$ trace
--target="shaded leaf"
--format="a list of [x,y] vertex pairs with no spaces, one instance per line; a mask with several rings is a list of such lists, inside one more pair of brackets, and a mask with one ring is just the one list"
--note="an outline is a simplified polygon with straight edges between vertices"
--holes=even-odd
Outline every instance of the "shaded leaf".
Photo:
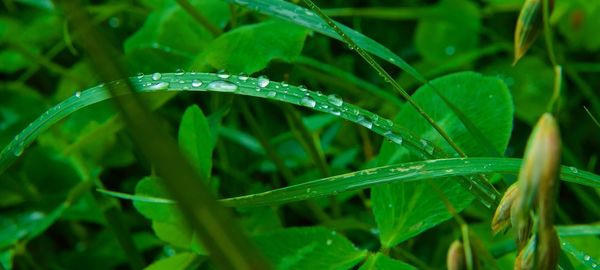
[[278,59],[288,62],[293,61],[300,53],[303,47],[305,38],[309,31],[306,29],[287,22],[276,20],[270,20],[268,21],[239,27],[224,34],[213,41],[206,49],[206,53],[201,55],[196,61],[193,68],[197,69],[205,62],[218,69],[224,69],[233,73],[238,73],[242,72],[251,74],[264,69],[271,60]]
[[405,263],[388,257],[385,254],[378,253],[373,256],[370,256],[368,260],[358,269],[361,270],[407,270],[418,269],[410,265]]
[[[373,210],[380,230],[380,239],[383,246],[390,247],[423,231],[434,226],[451,217],[443,200],[448,200],[458,212],[471,202],[472,197],[468,191],[458,184],[456,178],[438,181],[429,181],[381,186],[372,189]],[[512,128],[512,115],[513,109],[510,95],[505,85],[498,79],[487,77],[471,72],[463,72],[450,75],[431,81],[432,86],[438,89],[449,101],[462,110],[463,114],[486,136],[497,152],[504,153]],[[460,120],[435,93],[428,85],[419,89],[412,97],[449,134],[467,155],[472,156],[486,155],[485,151],[463,125]],[[412,107],[404,106],[397,118],[399,123],[410,123],[411,130],[437,145],[441,145],[445,152],[452,154],[453,150],[447,143],[428,123],[424,121]],[[385,142],[378,158],[380,164],[389,164],[405,161],[421,159],[408,151],[389,142]],[[470,102],[477,99],[478,103]],[[429,144],[426,140],[423,145]]]
[[212,137],[208,122],[201,109],[196,105],[192,105],[185,110],[180,124],[178,136],[179,145],[187,155],[193,165],[194,165],[198,168],[200,173],[204,176],[203,179],[209,179],[211,175],[212,161],[212,153],[215,143],[215,139]]
[[255,236],[254,239],[262,252],[272,262],[276,269],[284,270],[287,269],[350,269],[366,257],[366,251],[359,250],[348,240],[334,231],[319,227],[305,227],[303,228],[291,228]]

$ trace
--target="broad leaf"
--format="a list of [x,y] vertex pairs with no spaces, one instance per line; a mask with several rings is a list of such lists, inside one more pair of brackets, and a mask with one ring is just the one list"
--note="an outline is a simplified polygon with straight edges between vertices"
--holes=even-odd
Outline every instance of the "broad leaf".
[[284,270],[291,269],[350,269],[366,257],[366,251],[359,250],[348,240],[334,231],[319,227],[307,227],[305,228],[292,228],[259,235],[254,238],[259,248],[266,257],[271,260],[276,269]]
[[395,260],[381,253],[378,253],[373,256],[370,256],[368,260],[358,269],[361,270],[409,270],[418,269],[410,265],[405,263],[401,261]]
[[[212,34],[196,21],[174,1],[161,5],[156,5],[163,8],[154,11],[149,15],[143,27],[127,39],[124,45],[127,60],[133,71],[140,72],[173,71],[179,68],[187,68],[192,62],[206,47],[213,38]],[[229,19],[230,14],[226,3],[216,0],[197,0],[190,3],[212,23],[218,27],[223,27]]]
[[415,35],[415,47],[426,61],[435,62],[439,62],[456,54],[462,54],[473,50],[477,48],[479,41],[480,18],[478,7],[470,1],[464,0],[445,0],[439,2],[432,11],[433,14],[426,16],[419,20]]
[[[451,217],[444,202],[447,199],[458,212],[470,203],[472,198],[469,192],[457,183],[457,178],[438,181],[430,181],[381,186],[372,189],[373,210],[380,230],[380,239],[383,246],[390,247],[442,222]],[[508,143],[512,126],[513,107],[508,89],[501,80],[484,76],[471,72],[464,72],[450,75],[431,81],[432,85],[461,111],[487,138],[499,154],[503,153]],[[471,156],[480,156],[486,153],[475,138],[471,135],[459,119],[429,85],[419,89],[413,96],[414,100],[450,135],[464,152]],[[398,122],[407,123],[413,132],[439,146],[447,153],[453,153],[452,149],[447,143],[412,107],[404,106],[398,116]],[[379,158],[380,165],[416,160],[421,158],[389,142],[384,142]]]
[[201,109],[196,104],[187,108],[182,117],[179,129],[178,138],[179,144],[192,163],[194,165],[198,168],[200,173],[204,176],[203,179],[209,179],[211,174],[212,160],[212,151],[214,147],[214,140],[212,137],[208,122]]
[[187,252],[183,252],[167,258],[156,261],[144,269],[147,270],[181,270],[190,269],[198,258],[199,257],[195,254]]
[[303,47],[305,38],[309,31],[306,29],[293,24],[278,20],[272,20],[255,24],[242,26],[226,33],[214,40],[208,47],[205,54],[202,54],[196,61],[194,68],[199,69],[203,63],[207,63],[218,69],[224,69],[230,72],[235,73],[243,72],[248,74],[252,74],[265,68],[272,59],[280,59],[289,62],[293,61],[300,53]]

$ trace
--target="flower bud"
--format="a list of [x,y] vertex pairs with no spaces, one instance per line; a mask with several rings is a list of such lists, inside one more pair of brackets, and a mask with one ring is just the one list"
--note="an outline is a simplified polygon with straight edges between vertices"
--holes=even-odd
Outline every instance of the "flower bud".
[[540,119],[534,128],[528,141],[519,176],[519,194],[514,203],[515,207],[511,209],[511,215],[513,219],[513,226],[520,227],[524,227],[524,225],[518,225],[529,223],[530,214],[536,203],[540,202],[539,209],[540,224],[545,227],[548,224],[552,224],[554,206],[554,202],[556,198],[557,176],[560,159],[560,138],[557,124],[551,114],[545,113]]
[[[542,0],[526,0],[520,12],[517,22],[514,35],[514,59],[513,66],[524,55],[539,35],[539,34],[543,29],[543,7]],[[554,1],[550,0],[549,3],[549,13],[552,12]]]
[[447,259],[447,269],[450,270],[462,270],[467,269],[467,265],[466,261],[464,248],[463,244],[459,240],[455,240],[451,245],[449,249],[448,248]]
[[491,226],[494,234],[496,234],[499,232],[506,232],[510,228],[511,224],[511,209],[519,193],[518,188],[518,183],[513,183],[506,191],[503,196],[494,214]]

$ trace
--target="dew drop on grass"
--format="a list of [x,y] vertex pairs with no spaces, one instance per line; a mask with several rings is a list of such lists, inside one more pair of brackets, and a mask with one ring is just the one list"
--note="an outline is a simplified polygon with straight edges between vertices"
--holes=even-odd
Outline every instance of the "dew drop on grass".
[[336,109],[333,109],[329,112],[332,112],[330,113],[336,116],[340,116],[341,115],[341,111],[340,111]]
[[199,80],[195,79],[192,81],[192,87],[200,87],[202,84],[203,83]]
[[391,140],[393,142],[400,145],[403,141],[403,139],[400,135],[393,133],[395,132],[390,131],[386,131],[383,135],[387,138]]
[[283,81],[282,83],[281,81],[281,86],[284,87],[288,87],[289,85],[287,82]]
[[137,73],[137,79],[141,79],[140,80],[144,77],[144,73]]
[[569,167],[569,170],[573,173],[578,173],[578,169],[575,167]]
[[583,259],[585,260],[583,261],[590,261],[591,260],[591,256],[589,255],[585,255]]
[[16,147],[13,151],[13,154],[18,157],[19,156],[21,156],[24,150],[24,146],[22,142],[20,143],[18,143]]
[[235,84],[227,81],[218,80],[216,81],[210,82],[206,87],[207,90],[209,90],[221,92],[234,92],[238,89],[238,85]]
[[267,95],[267,96],[272,98],[276,96],[278,94],[274,91],[269,91]]
[[217,77],[221,78],[222,79],[228,79],[231,75],[226,72],[226,71],[222,69],[217,72]]
[[245,81],[248,80],[249,76],[247,74],[243,73],[239,73],[238,75],[238,79],[241,81]]
[[434,151],[434,147],[426,140],[425,139],[421,139],[421,143],[423,148],[428,154],[432,155]]
[[373,125],[373,123],[365,118],[365,117],[361,115],[361,116],[358,117],[357,122],[361,125],[369,129],[371,129]]
[[180,68],[175,71],[175,75],[182,75],[186,72],[182,69]]
[[153,73],[151,79],[152,77],[152,80],[156,81],[161,79],[162,76],[161,73],[160,73],[156,72],[158,73]]
[[81,91],[76,91],[74,94],[74,95],[76,98],[80,98],[81,96]]
[[332,104],[339,107],[343,105],[343,101],[342,98],[334,94],[332,94],[328,96],[328,101]]
[[148,90],[164,90],[168,89],[170,84],[167,82],[160,82],[153,85],[150,85],[148,88]]
[[259,87],[263,88],[269,85],[270,81],[266,76],[262,75],[257,78],[257,83]]
[[303,85],[299,85],[298,88],[299,90],[303,92],[307,92],[307,88]]
[[316,106],[316,102],[313,98],[309,97],[303,97],[300,102],[302,106],[303,105],[312,108],[314,108]]

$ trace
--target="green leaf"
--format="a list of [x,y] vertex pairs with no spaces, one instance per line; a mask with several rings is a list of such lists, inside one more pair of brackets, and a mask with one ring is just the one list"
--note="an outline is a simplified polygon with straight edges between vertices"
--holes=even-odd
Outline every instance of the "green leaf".
[[289,269],[349,269],[365,258],[367,252],[359,250],[348,240],[334,231],[319,227],[306,227],[304,228],[292,228],[259,235],[254,238],[257,245],[264,255],[272,262],[276,269],[284,270]]
[[305,39],[309,31],[293,24],[278,20],[271,20],[259,23],[241,26],[222,35],[213,41],[208,47],[205,54],[201,55],[196,61],[193,68],[198,69],[201,64],[206,62],[218,69],[224,69],[233,73],[238,73],[243,72],[248,74],[252,74],[265,68],[271,60],[278,59],[290,62],[294,61],[299,55],[303,47]]
[[[188,68],[198,54],[207,48],[213,36],[196,21],[174,1],[163,4],[161,9],[153,11],[148,17],[142,28],[132,35],[125,41],[124,48],[128,62],[132,70],[139,72],[173,71],[179,68]],[[229,19],[230,13],[226,3],[216,0],[204,0],[200,1],[191,1],[193,6],[211,22],[219,27],[223,27]]]
[[480,17],[477,5],[468,0],[444,0],[439,2],[432,11],[431,16],[426,16],[420,19],[416,29],[415,38],[415,47],[426,61],[435,62],[442,62],[452,56],[469,52],[477,48],[479,41]]
[[569,45],[570,49],[575,50],[581,48],[591,51],[599,50],[600,46],[600,37],[597,33],[597,26],[600,25],[600,2],[596,1],[576,0],[571,1],[556,1],[556,11],[562,11],[558,17],[558,30],[565,38]]
[[144,269],[147,270],[177,270],[182,269],[180,270],[190,269],[194,263],[199,257],[195,254],[187,252],[183,252],[167,258],[156,261]]
[[[448,200],[458,212],[470,204],[472,197],[468,191],[458,184],[456,179],[446,179],[446,180],[381,186],[373,188],[371,193],[375,218],[380,230],[380,239],[383,246],[390,247],[446,220],[451,217],[443,200]],[[431,85],[437,89],[451,102],[455,105],[488,140],[498,153],[503,153],[508,143],[512,126],[512,117],[513,109],[509,92],[501,80],[480,75],[472,72],[463,72],[442,77],[431,81]],[[468,156],[484,156],[486,152],[459,119],[429,85],[421,88],[413,95],[413,99],[449,134]],[[440,146],[447,153],[452,153],[453,149],[447,143],[412,107],[404,106],[398,116],[398,122],[409,123],[413,132]],[[378,158],[380,164],[388,164],[405,161],[415,160],[420,158],[389,142],[385,142]],[[478,100],[477,104],[471,101]]]
[[[163,222],[174,222],[179,220],[182,218],[176,206],[172,204],[157,204],[152,202],[136,200],[134,203],[134,207],[144,216],[154,221]],[[138,182],[135,191],[136,196],[145,197],[166,198],[170,198],[162,186],[159,179],[155,177],[146,177]]]
[[395,260],[386,256],[385,254],[378,253],[373,256],[370,256],[366,262],[358,270],[409,270],[418,269],[410,265],[405,263],[401,261]]
[[203,179],[209,179],[211,175],[212,161],[212,154],[216,139],[212,138],[208,122],[201,109],[196,104],[187,108],[183,114],[179,129],[178,138],[179,144],[190,160],[199,170],[200,174],[204,175]]
[[[538,57],[532,56],[524,56],[514,68],[508,59],[499,61],[499,63],[492,64],[484,73],[488,75],[493,75],[498,77],[504,81],[511,91],[514,103],[516,117],[533,125],[546,110],[548,102],[551,100],[554,78],[554,74],[551,67]],[[529,72],[534,69],[537,72]]]

